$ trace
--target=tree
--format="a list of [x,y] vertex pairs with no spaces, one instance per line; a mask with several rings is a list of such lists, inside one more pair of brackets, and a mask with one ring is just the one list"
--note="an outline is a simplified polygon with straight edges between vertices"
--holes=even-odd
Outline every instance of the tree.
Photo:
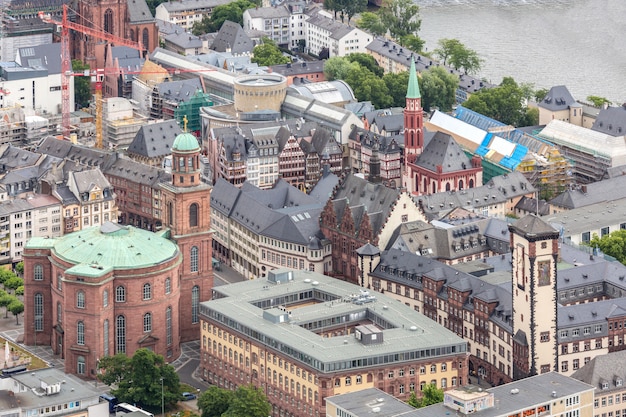
[[273,41],[266,37],[264,37],[261,44],[254,47],[251,62],[256,63],[260,66],[268,66],[284,64],[291,62],[291,59],[283,55],[280,50]]
[[19,314],[21,314],[24,310],[24,304],[16,298],[14,298],[12,302],[8,305],[7,309],[12,312],[12,313],[16,319],[16,324],[19,325]]
[[459,71],[463,70],[467,74],[477,73],[480,69],[482,64],[482,60],[475,51],[468,48],[456,39],[448,39],[444,38],[439,40],[438,43],[439,47],[433,52],[442,60],[444,65],[448,64],[456,70]]
[[0,269],[0,283],[4,284],[8,280],[13,278],[17,276],[11,271],[7,269],[1,268]]
[[368,70],[378,77],[383,77],[384,73],[384,69],[380,67],[375,59],[372,55],[364,53],[352,53],[346,56],[346,58],[349,62],[355,62]]
[[414,34],[409,34],[402,37],[401,44],[412,51],[420,53],[423,53],[423,48],[426,42],[418,36]]
[[8,279],[4,282],[4,287],[7,289],[11,290],[15,290],[19,287],[24,285],[24,280],[21,278],[14,275]]
[[547,95],[549,91],[548,89],[544,88],[537,90],[534,93],[534,98],[537,103],[541,102]]
[[[347,22],[349,26],[352,17],[366,10],[367,5],[369,0],[343,0],[342,16],[346,15],[348,19]],[[343,16],[342,21],[343,23]]]
[[[82,76],[77,77],[73,77],[74,81],[74,93],[75,105],[79,108],[84,108],[89,106],[89,101],[91,100],[90,77]],[[90,69],[89,65],[85,64],[80,60],[71,60],[72,66],[72,70],[75,72],[80,72]]]
[[386,0],[379,12],[379,16],[385,27],[387,27],[392,37],[402,45],[402,38],[410,34],[415,34],[419,31],[421,24],[419,17],[419,7],[411,0]]
[[330,81],[337,80],[345,80],[350,72],[357,69],[358,63],[354,62],[350,62],[346,57],[333,57],[326,60],[324,66],[324,70],[325,78]]
[[197,36],[207,33],[217,32],[221,27],[223,23],[227,20],[243,25],[243,13],[245,10],[253,8],[259,5],[259,3],[248,0],[237,0],[232,2],[215,7],[209,17],[204,17],[200,22],[195,22],[192,28],[192,33]]
[[15,290],[15,295],[18,296],[23,296],[24,294],[24,285],[23,285],[19,287]]
[[370,71],[360,65],[355,63],[357,65],[355,69],[349,72],[343,80],[351,86],[358,101],[371,101],[375,108],[384,108],[388,107],[392,104],[393,100],[389,95],[385,82]]
[[220,388],[216,386],[212,386],[199,396],[197,403],[198,408],[201,410],[201,417],[221,417],[221,415],[227,411],[233,398],[234,393],[229,390]]
[[139,404],[145,408],[158,409],[161,404],[161,378],[163,385],[163,396],[165,405],[170,406],[176,404],[180,398],[179,387],[179,378],[172,366],[165,363],[163,357],[146,348],[142,348],[137,350],[133,356],[129,357],[124,354],[118,354],[101,358],[98,367],[104,372],[99,374],[99,380],[112,387],[111,392],[121,402],[127,402],[133,404]]
[[342,9],[342,1],[344,0],[324,0],[323,3],[324,8],[333,12],[334,16],[334,19],[338,18],[337,17],[337,13],[341,11]]
[[463,104],[463,106],[486,116],[516,127],[536,124],[532,112],[528,113],[528,109],[523,103],[524,101],[523,92],[513,78],[509,77],[505,77],[499,87],[483,89],[471,95]]
[[407,404],[415,408],[419,408],[419,400],[414,390],[412,390],[409,398]]
[[7,293],[3,291],[0,294],[0,307],[4,307],[5,309],[5,318],[8,318],[9,306],[16,298]]
[[25,262],[21,261],[20,262],[16,264],[15,269],[18,274],[23,275],[24,271],[24,263]]
[[357,27],[363,30],[371,33],[376,36],[380,36],[384,35],[387,31],[387,29],[381,20],[378,14],[371,12],[362,12],[360,16],[356,23]]
[[404,71],[399,73],[388,73],[383,76],[383,79],[388,89],[389,94],[393,101],[391,106],[398,107],[404,107],[406,104],[406,97],[407,89],[408,85],[409,75],[408,71]]
[[601,107],[605,104],[609,105],[613,103],[609,100],[603,97],[592,95],[591,95],[587,97],[587,100],[591,102],[595,107]]
[[424,407],[442,402],[443,402],[444,398],[444,394],[442,389],[438,389],[435,384],[430,384],[425,386],[422,397],[419,401],[419,408]]
[[601,238],[596,234],[594,234],[591,240],[585,245],[599,249],[604,253],[617,259],[621,264],[626,264],[626,230],[617,230],[607,235],[602,236]]
[[261,389],[251,384],[239,386],[235,392],[232,400],[228,409],[223,415],[223,417],[240,417],[244,416],[249,417],[266,417],[271,414],[271,406],[269,402]]
[[438,107],[441,111],[450,111],[456,101],[456,93],[459,83],[459,78],[454,74],[452,74],[443,67],[435,66],[422,73],[420,85],[422,96],[422,104],[423,108],[429,111],[434,107]]

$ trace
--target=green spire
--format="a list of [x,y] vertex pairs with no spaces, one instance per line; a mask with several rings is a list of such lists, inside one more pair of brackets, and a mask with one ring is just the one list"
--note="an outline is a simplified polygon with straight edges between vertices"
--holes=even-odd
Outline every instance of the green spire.
[[415,62],[412,56],[411,59],[411,64],[409,74],[409,80],[406,97],[412,99],[421,98],[417,75],[416,73]]

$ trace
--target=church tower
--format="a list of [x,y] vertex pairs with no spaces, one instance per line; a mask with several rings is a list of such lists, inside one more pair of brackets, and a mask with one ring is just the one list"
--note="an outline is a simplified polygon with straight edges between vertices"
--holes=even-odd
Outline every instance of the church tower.
[[169,227],[171,231],[171,239],[176,242],[183,256],[184,264],[181,269],[180,278],[181,286],[180,309],[180,332],[182,341],[196,340],[199,335],[199,302],[210,300],[213,286],[212,253],[212,232],[210,228],[210,186],[200,180],[200,147],[197,139],[189,133],[185,132],[177,136],[172,147],[172,183],[162,185],[165,219],[164,226]]
[[557,311],[556,284],[559,232],[539,218],[533,215],[528,215],[509,226],[512,257],[513,329],[513,378],[518,379],[552,371],[558,371]]
[[404,110],[404,141],[405,145],[404,158],[403,187],[411,192],[416,189],[412,166],[422,152],[424,147],[423,116],[423,110],[421,104],[421,97],[414,59],[411,56],[411,64],[409,74],[409,79],[406,97],[406,102]]

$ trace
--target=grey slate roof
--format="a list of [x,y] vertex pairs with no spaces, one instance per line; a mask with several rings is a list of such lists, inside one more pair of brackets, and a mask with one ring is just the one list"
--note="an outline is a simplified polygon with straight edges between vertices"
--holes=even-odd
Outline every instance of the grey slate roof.
[[153,186],[159,183],[167,183],[171,182],[171,174],[167,173],[162,169],[137,162],[125,157],[118,157],[114,158],[103,168],[103,172],[108,175],[126,178],[137,183]]
[[250,8],[244,12],[249,14],[251,18],[258,19],[256,18],[269,19],[286,17],[290,17],[291,14],[288,8],[284,4],[276,7],[266,7]]
[[323,173],[321,177],[310,192],[309,195],[317,200],[320,204],[324,205],[332,195],[332,193],[335,187],[339,182],[339,177],[328,170]]
[[234,54],[251,53],[254,47],[253,41],[248,36],[239,24],[228,20],[226,20],[223,24],[212,42],[210,49],[220,52],[224,52],[229,51]]
[[509,228],[512,232],[514,231],[524,236],[542,236],[547,238],[553,236],[558,237],[559,232],[543,220],[535,215],[529,214],[510,225]]
[[192,79],[176,81],[162,82],[158,87],[159,93],[164,100],[178,102],[178,103],[187,101],[192,98],[197,91],[202,90],[202,84],[199,78],[192,78]]
[[550,200],[550,204],[569,209],[579,208],[606,201],[620,199],[626,197],[626,176],[618,176],[613,178],[607,179],[593,183],[580,186],[574,189],[570,189]]
[[426,169],[432,172],[437,172],[437,169],[440,165],[443,173],[447,173],[461,171],[471,167],[470,160],[455,140],[448,134],[441,132],[437,132],[423,151],[416,161],[416,165]]
[[175,33],[180,33],[185,32],[185,29],[181,26],[168,21],[166,21],[159,19],[155,19],[159,32],[162,36],[166,36]]
[[19,148],[9,144],[3,149],[3,151],[0,157],[0,173],[21,167],[31,166],[37,163],[37,162],[42,156],[38,153]]
[[613,136],[622,136],[626,135],[626,102],[622,106],[616,107],[612,106],[601,110],[598,115],[591,129],[603,133]]
[[25,67],[37,69],[47,69],[49,74],[61,74],[61,48],[60,43],[52,43],[52,44],[33,46],[19,48],[18,53],[21,65]]
[[323,72],[325,61],[318,60],[316,61],[306,61],[306,66],[296,63],[291,63],[271,66],[272,72],[274,73],[278,73],[285,76],[297,76],[297,75],[314,73]]
[[172,44],[184,49],[198,48],[202,48],[202,40],[198,37],[194,35],[184,32],[186,33],[173,33],[165,37],[165,41]]
[[516,209],[528,212],[533,212],[538,213],[539,216],[544,216],[550,214],[550,204],[543,200],[536,201],[538,199],[524,196],[520,200],[515,207]]
[[280,240],[308,246],[315,250],[320,248],[320,241],[324,239],[319,227],[318,219],[322,209],[322,204],[312,197],[303,193],[280,178],[271,190],[261,190],[247,182],[240,189],[220,178],[215,184],[211,193],[211,208],[234,220],[254,233]]
[[568,90],[566,86],[562,85],[558,85],[551,88],[542,101],[538,103],[538,106],[547,110],[554,112],[568,109],[570,106],[575,105],[580,107],[581,105],[577,103],[573,97]]
[[111,187],[108,181],[104,176],[100,169],[92,169],[83,171],[71,173],[70,175],[74,177],[74,183],[76,184],[77,190],[80,193],[89,192],[95,185],[102,189],[109,188]]
[[171,154],[171,147],[175,139],[182,131],[175,120],[172,119],[142,126],[135,136],[128,149],[129,153],[135,154],[151,158],[166,156]]
[[373,184],[368,181],[353,174],[349,174],[344,180],[340,182],[333,196],[332,203],[336,213],[336,217],[339,222],[343,219],[343,215],[346,208],[350,207],[356,234],[361,224],[361,220],[364,214],[368,214],[373,234],[377,235],[392,209],[392,203],[396,201],[400,195],[400,191],[386,187],[381,184]]
[[[127,0],[127,8],[129,16],[130,23],[134,24],[150,22],[154,21],[154,18],[145,0]],[[147,47],[145,44],[143,48]]]
[[315,26],[323,29],[329,32],[329,38],[337,40],[341,39],[353,31],[355,28],[342,23],[340,21],[329,18],[324,16],[320,14],[316,14],[307,20],[307,25]]
[[[617,313],[617,317],[626,317],[626,298],[615,298],[612,299],[597,301],[590,303],[586,303],[564,306],[558,305],[558,320],[557,329],[562,329],[594,324],[603,324],[602,333],[608,335],[607,323],[607,319],[613,316]],[[578,339],[587,338],[589,336],[583,336],[581,331]],[[565,340],[559,334],[559,341]]]
[[626,350],[621,351],[613,352],[603,355],[596,356],[588,363],[571,375],[571,377],[595,387],[597,396],[617,390],[624,391],[624,381],[626,378]]

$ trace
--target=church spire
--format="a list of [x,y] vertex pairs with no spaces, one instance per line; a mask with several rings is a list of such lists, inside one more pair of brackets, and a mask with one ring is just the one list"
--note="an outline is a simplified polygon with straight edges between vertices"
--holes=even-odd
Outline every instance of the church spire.
[[406,97],[408,99],[416,99],[421,98],[421,96],[418,81],[415,64],[413,57],[411,57],[411,64],[409,72],[409,80]]

